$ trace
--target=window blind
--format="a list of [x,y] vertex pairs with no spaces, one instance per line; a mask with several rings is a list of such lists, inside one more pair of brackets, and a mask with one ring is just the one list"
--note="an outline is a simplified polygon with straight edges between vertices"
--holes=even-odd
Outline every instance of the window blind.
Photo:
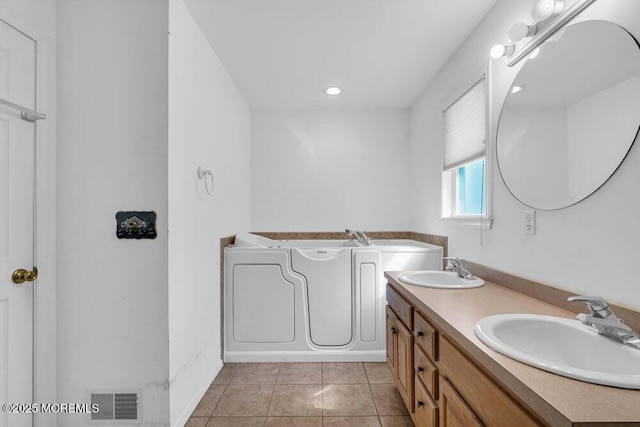
[[444,111],[445,136],[444,163],[444,171],[456,167],[481,157],[484,153],[484,143],[486,136],[486,102],[485,77],[475,84],[448,107]]

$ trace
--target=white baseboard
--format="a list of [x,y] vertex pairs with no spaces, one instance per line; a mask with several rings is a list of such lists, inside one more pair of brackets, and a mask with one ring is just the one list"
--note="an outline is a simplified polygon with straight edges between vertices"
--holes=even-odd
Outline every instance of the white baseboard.
[[225,361],[228,362],[386,362],[386,350],[378,350],[376,351],[355,351],[333,352],[329,351],[325,352],[315,351],[225,351]]

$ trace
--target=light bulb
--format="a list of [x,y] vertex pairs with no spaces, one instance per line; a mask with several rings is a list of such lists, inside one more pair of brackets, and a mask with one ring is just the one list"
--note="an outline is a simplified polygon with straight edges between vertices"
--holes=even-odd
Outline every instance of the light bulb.
[[504,56],[511,56],[516,48],[512,45],[496,45],[491,48],[490,53],[490,57],[494,59],[496,59],[500,58]]
[[342,93],[342,89],[340,87],[332,86],[333,87],[328,87],[324,89],[324,93],[328,95],[333,96],[338,95]]
[[540,47],[537,47],[529,54],[528,59],[533,59],[537,57],[539,55],[540,51]]
[[564,9],[564,1],[556,0],[538,0],[534,5],[532,9],[531,14],[532,18],[537,22],[544,21],[552,17],[558,16]]
[[536,34],[537,29],[535,25],[529,25],[522,23],[516,23],[509,29],[508,33],[508,37],[511,42],[516,43],[520,41],[526,37],[530,37]]

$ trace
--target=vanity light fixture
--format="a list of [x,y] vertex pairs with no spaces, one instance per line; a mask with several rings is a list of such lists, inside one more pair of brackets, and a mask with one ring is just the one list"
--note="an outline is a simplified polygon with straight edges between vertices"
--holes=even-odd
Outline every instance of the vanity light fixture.
[[531,37],[535,35],[537,31],[536,25],[529,25],[520,22],[515,24],[509,29],[508,34],[509,39],[512,43],[516,43],[522,40],[527,37]]
[[525,58],[533,59],[539,54],[538,46],[559,30],[568,22],[588,6],[596,0],[575,0],[565,10],[565,0],[536,0],[531,12],[534,22],[530,24],[519,22],[511,26],[507,35],[512,45],[495,45],[490,52],[490,57],[494,59],[505,58],[505,64],[510,67]]
[[343,90],[339,87],[335,86],[332,86],[325,88],[324,91],[325,94],[331,96],[335,96],[341,94]]
[[512,55],[515,50],[515,49],[514,45],[502,45],[498,44],[498,45],[493,46],[490,51],[490,57],[494,59],[497,59],[503,57],[508,57]]
[[532,9],[531,14],[532,18],[537,22],[545,21],[548,19],[557,17],[564,9],[564,1],[556,0],[538,0],[534,5]]
[[521,85],[514,85],[511,90],[510,93],[514,94],[520,92],[525,89],[525,86]]

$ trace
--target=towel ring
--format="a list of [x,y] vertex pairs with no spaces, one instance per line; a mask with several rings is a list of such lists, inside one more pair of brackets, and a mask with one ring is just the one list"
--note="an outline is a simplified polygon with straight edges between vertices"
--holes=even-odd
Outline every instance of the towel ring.
[[199,179],[204,180],[205,184],[205,189],[208,195],[212,195],[214,188],[214,179],[211,170],[206,170],[199,166],[197,170],[197,175]]

